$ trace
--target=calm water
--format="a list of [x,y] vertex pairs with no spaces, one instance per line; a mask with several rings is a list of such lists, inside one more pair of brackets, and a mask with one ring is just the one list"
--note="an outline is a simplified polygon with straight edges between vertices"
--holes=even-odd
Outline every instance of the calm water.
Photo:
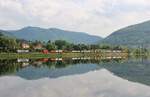
[[47,78],[52,79],[70,75],[69,76],[81,74],[84,74],[88,72],[98,70],[105,69],[109,71],[115,75],[121,78],[126,79],[133,82],[137,82],[148,86],[150,85],[150,60],[147,58],[134,58],[114,59],[99,59],[81,58],[75,58],[71,59],[38,59],[34,60],[28,59],[22,59],[4,60],[0,60],[0,77],[9,76],[18,76],[24,79],[29,80],[35,80]]

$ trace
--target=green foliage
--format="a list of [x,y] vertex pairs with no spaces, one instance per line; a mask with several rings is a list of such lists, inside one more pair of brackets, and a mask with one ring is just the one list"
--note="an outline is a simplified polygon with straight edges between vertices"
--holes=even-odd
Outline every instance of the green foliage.
[[74,44],[68,44],[63,48],[68,51],[72,51],[74,46]]
[[132,50],[133,55],[149,55],[148,49],[144,48],[137,48]]
[[[48,42],[34,41],[35,42],[30,41],[20,40],[6,37],[2,36],[0,38],[0,52],[16,52],[16,50],[20,49],[24,49],[22,48],[21,48],[20,44],[23,42],[25,42],[29,44],[30,46],[30,48],[26,48],[32,52],[41,52],[42,49],[47,49],[47,50],[51,51],[52,50],[62,50],[69,51],[76,50],[80,51],[85,50],[89,50],[104,49],[109,49],[122,50],[122,47],[118,46],[113,46],[113,47],[109,45],[104,45],[106,44],[101,45],[91,44],[93,45],[81,44],[76,44],[70,43],[64,40],[59,40],[53,41],[49,40]],[[43,48],[41,49],[36,49],[34,48],[36,44],[37,46],[39,43],[42,47]]]
[[65,48],[65,47],[68,43],[64,40],[57,40],[56,39],[55,44],[57,47],[57,49],[61,49]]
[[46,45],[46,49],[51,50],[56,50],[56,47],[54,43],[49,43],[49,41]]
[[99,49],[101,47],[98,45],[90,45],[90,49]]
[[114,45],[125,45],[131,47],[136,47],[140,45],[144,45],[148,47],[150,47],[149,43],[150,45],[150,21],[148,21],[143,23],[142,23],[126,27],[121,29],[117,31],[116,31],[107,37],[103,40],[100,42],[103,43]]
[[1,36],[0,39],[0,52],[13,52],[20,47],[19,44],[18,44],[16,39],[10,38],[3,36]]
[[103,44],[105,45],[101,45],[100,48],[103,49],[111,49],[111,46],[109,45]]
[[142,54],[141,53],[141,49],[138,49],[138,48],[134,50],[133,53],[133,54],[138,55]]
[[3,36],[3,35],[0,31],[0,37]]

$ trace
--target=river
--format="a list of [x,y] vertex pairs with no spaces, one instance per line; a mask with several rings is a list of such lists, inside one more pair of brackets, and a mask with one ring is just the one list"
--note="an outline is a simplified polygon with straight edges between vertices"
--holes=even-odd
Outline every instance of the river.
[[14,59],[10,60],[6,59],[4,60],[0,60],[0,97],[28,97],[26,96],[33,97],[150,97],[150,59],[141,57],[139,58],[103,58],[105,59],[97,58],[76,58],[64,59],[60,58],[50,59]]

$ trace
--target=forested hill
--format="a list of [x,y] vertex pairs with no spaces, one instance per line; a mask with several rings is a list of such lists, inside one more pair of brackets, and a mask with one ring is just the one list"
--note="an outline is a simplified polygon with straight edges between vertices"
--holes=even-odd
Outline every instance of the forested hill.
[[100,42],[102,43],[106,43],[116,45],[130,45],[128,46],[135,45],[149,45],[150,43],[150,21],[146,21],[148,22],[144,22],[139,24],[132,25],[121,29],[114,32],[103,40],[103,41]]
[[76,43],[92,44],[98,43],[99,40],[100,42],[102,38],[97,36],[90,35],[82,32],[77,32],[67,31],[55,28],[46,29],[37,27],[27,27],[23,28],[19,30],[11,31],[7,31],[7,33],[13,34],[11,35],[16,37],[16,38],[28,40],[33,41],[37,40],[42,41],[48,42],[46,41],[51,40],[53,41],[56,40],[65,40],[69,42]]

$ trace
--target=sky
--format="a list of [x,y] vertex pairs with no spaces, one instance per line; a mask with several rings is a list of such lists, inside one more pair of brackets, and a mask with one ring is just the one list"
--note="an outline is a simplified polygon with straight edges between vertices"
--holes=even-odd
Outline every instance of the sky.
[[0,0],[0,29],[9,30],[19,29],[24,27],[27,26],[33,26],[45,28],[59,28],[65,30],[76,31],[81,32],[85,32],[92,35],[96,35],[100,36],[105,37],[109,35],[113,32],[121,28],[125,27],[129,25],[140,23],[144,21],[150,20],[150,1],[148,0]]

